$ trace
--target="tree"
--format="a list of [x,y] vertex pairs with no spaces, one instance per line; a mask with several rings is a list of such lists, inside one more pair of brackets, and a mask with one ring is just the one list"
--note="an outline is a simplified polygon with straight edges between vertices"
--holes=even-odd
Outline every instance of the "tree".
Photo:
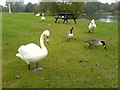
[[11,8],[12,0],[6,0],[6,3],[8,7],[9,11],[10,15],[11,13]]
[[46,13],[46,15],[54,15],[58,10],[58,6],[56,2],[40,2],[39,6],[40,5],[39,9],[40,7],[40,12],[42,13]]
[[87,2],[85,5],[84,12],[85,10],[85,13],[89,14],[93,14],[99,11],[100,9],[100,2]]
[[68,1],[70,2],[60,2],[59,5],[59,12],[69,13],[73,13],[77,18],[79,17],[81,12],[83,11],[84,3],[85,2],[72,2]]
[[12,13],[16,12],[21,11],[23,6],[24,1],[22,0],[6,0],[6,5],[8,6],[9,12],[10,13],[11,13],[14,12]]
[[63,0],[60,2],[61,1],[57,2],[59,1],[55,2],[45,2],[41,1],[40,3],[35,5],[34,8],[34,12],[37,13],[35,12],[45,13],[47,15],[54,15],[59,12],[70,13],[72,13],[76,15],[76,17],[79,17],[80,13],[83,11],[84,3],[82,2],[72,2],[69,0]]
[[36,13],[40,12],[40,5],[38,4],[34,4],[34,9],[33,7],[34,14],[38,14]]
[[70,12],[74,14],[78,19],[79,17],[81,12],[82,13],[83,12],[84,4],[83,2],[72,2],[72,4],[70,4]]
[[29,12],[33,12],[34,6],[30,1],[26,6],[26,10],[24,11]]

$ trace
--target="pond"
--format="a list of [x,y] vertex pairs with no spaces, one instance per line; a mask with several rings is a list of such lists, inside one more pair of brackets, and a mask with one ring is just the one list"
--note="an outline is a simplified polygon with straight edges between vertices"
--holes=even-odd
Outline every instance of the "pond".
[[82,15],[81,14],[80,19],[90,20],[94,18],[96,20],[101,22],[105,22],[109,23],[113,22],[114,23],[120,22],[120,16],[119,18],[117,14],[93,14],[95,15],[90,14],[84,15],[86,14]]

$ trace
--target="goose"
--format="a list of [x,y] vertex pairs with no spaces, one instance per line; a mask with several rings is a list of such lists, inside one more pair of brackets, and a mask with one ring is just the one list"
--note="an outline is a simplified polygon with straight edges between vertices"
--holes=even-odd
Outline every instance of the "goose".
[[87,40],[85,43],[89,45],[89,49],[90,47],[91,46],[95,46],[102,45],[105,50],[106,50],[106,44],[104,40],[94,39],[90,39],[92,40]]
[[67,36],[68,42],[72,37],[73,39],[73,32],[72,32],[74,28],[73,27],[69,30],[71,31],[66,33],[66,38]]
[[50,32],[47,30],[43,31],[43,32],[40,37],[40,46],[37,45],[33,43],[30,43],[26,45],[21,45],[18,50],[18,54],[17,52],[16,56],[24,60],[28,65],[28,69],[30,70],[30,62],[36,62],[36,68],[32,71],[36,70],[35,71],[42,69],[43,68],[39,68],[38,65],[38,61],[42,60],[44,58],[48,55],[48,51],[45,45],[44,44],[44,36],[46,36],[47,44],[49,42],[48,39],[49,35],[50,37]]
[[88,27],[89,31],[90,34],[90,32],[94,32],[94,30],[96,27],[95,21],[96,20],[92,19]]

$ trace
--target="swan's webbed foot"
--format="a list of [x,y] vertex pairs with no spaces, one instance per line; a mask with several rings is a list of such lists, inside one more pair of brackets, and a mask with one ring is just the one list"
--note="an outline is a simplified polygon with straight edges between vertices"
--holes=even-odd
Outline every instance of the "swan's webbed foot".
[[42,70],[44,68],[39,67],[34,69],[33,68],[32,72],[37,72],[38,70]]
[[42,68],[38,66],[38,62],[36,62],[36,68],[31,71],[34,72],[35,72],[39,70],[42,70]]

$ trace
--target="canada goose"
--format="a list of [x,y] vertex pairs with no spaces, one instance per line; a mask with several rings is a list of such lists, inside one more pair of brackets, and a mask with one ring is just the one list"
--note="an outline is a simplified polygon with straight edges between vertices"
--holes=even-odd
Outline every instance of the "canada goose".
[[95,21],[96,20],[92,19],[88,27],[89,31],[90,34],[90,32],[94,32],[94,30],[96,27]]
[[70,30],[70,32],[67,32],[66,35],[68,42],[72,37],[73,39],[73,32],[72,32],[74,28],[72,27]]
[[40,43],[41,47],[33,43],[30,43],[26,45],[21,45],[18,50],[18,54],[17,52],[16,56],[24,60],[28,65],[28,69],[30,70],[30,62],[36,62],[36,69],[38,69],[39,71],[38,65],[38,61],[42,59],[48,55],[48,51],[44,44],[44,36],[48,37],[47,38],[47,42],[48,42],[48,38],[50,34],[51,33],[47,30],[46,30],[41,34],[40,39]]
[[106,45],[105,41],[96,39],[92,39],[85,42],[85,43],[89,45],[89,47],[90,49],[90,46],[94,46],[103,45],[103,47],[106,51]]

